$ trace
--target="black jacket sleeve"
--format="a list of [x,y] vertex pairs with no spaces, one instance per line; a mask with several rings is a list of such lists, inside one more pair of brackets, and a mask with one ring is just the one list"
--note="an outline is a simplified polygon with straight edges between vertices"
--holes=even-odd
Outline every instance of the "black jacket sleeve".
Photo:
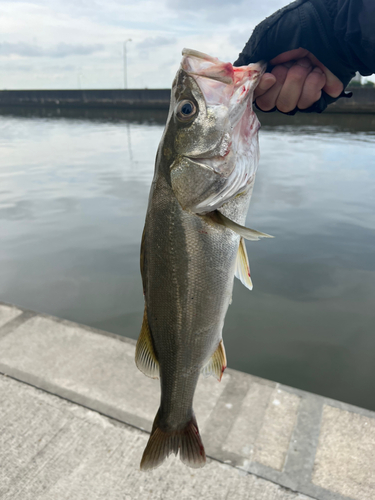
[[[258,25],[234,65],[244,65],[262,60],[268,61],[280,54],[287,51],[303,47],[313,54],[336,76],[341,80],[345,88],[358,70],[363,75],[369,75],[375,72],[375,0],[297,0],[275,13]],[[337,100],[322,92],[321,99],[306,111],[322,112],[328,104]],[[342,93],[340,97],[346,95]]]
[[335,37],[343,44],[346,57],[349,65],[361,74],[365,76],[375,73],[375,0],[337,0],[337,7],[334,18],[333,24]]

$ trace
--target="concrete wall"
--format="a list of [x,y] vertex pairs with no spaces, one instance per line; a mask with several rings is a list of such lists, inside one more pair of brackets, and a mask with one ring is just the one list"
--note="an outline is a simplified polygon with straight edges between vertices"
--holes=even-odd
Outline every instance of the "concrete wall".
[[[101,89],[103,90],[10,90],[0,91],[0,107],[21,106],[62,108],[60,107],[81,108],[131,108],[135,109],[144,108],[169,108],[170,89]],[[349,99],[340,99],[337,103],[331,104],[325,112],[340,113],[375,113],[375,88],[366,87],[362,88],[353,87],[353,97]]]
[[0,106],[30,106],[57,107],[86,107],[119,108],[168,108],[170,99],[170,89],[100,89],[98,90],[10,90],[0,91]]
[[346,89],[353,92],[352,98],[340,98],[337,102],[330,105],[325,112],[338,113],[375,113],[375,87],[354,87]]

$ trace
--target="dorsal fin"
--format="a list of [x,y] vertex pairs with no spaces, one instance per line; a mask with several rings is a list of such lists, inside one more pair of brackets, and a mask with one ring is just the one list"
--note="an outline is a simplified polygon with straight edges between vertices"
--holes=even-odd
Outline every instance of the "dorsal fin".
[[246,249],[245,242],[243,237],[241,237],[238,251],[237,255],[236,264],[235,276],[242,282],[244,286],[251,290],[253,289],[253,286],[250,274],[250,268]]
[[224,371],[227,366],[227,362],[226,357],[224,345],[221,339],[217,348],[206,365],[202,368],[201,373],[206,377],[212,375],[216,377],[220,382]]
[[135,355],[135,359],[136,365],[140,371],[144,373],[148,377],[156,379],[159,378],[159,364],[154,350],[152,338],[150,329],[148,324],[147,313],[147,308],[145,304],[143,320],[141,331],[137,342]]

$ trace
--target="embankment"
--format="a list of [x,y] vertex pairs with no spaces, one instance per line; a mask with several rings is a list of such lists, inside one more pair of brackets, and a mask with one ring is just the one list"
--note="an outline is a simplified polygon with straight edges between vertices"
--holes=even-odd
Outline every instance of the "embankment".
[[[93,90],[6,90],[0,91],[0,108],[17,106],[28,107],[73,108],[93,108],[158,109],[164,109],[169,107],[170,89],[95,89]],[[325,113],[375,113],[375,87],[352,88],[353,96],[349,99],[341,99],[328,107]]]

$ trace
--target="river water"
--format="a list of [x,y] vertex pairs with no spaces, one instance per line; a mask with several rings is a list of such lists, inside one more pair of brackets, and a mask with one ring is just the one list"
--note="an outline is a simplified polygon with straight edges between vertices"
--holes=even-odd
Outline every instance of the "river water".
[[[260,134],[261,160],[247,222],[249,226],[274,235],[275,239],[247,243],[254,287],[252,293],[235,281],[233,300],[227,315],[223,335],[230,367],[316,393],[375,410],[375,115],[302,115],[293,117],[265,114],[260,117],[263,125]],[[139,248],[156,150],[162,133],[166,115],[164,111],[122,112],[9,110],[0,113],[0,300],[89,325],[137,339],[141,323],[143,300],[139,270]]]

